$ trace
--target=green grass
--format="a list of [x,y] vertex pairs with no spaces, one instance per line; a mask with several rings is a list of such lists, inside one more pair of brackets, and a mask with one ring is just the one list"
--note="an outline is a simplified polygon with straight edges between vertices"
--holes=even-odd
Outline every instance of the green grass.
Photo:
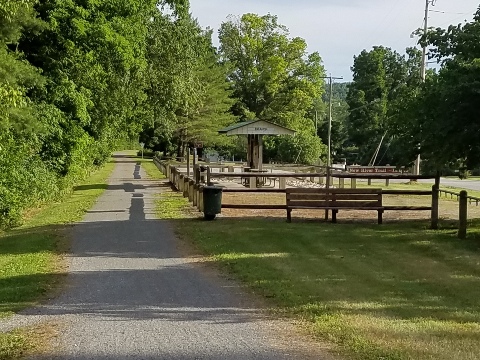
[[[186,213],[190,207],[181,194],[177,192],[169,191],[164,191],[157,194],[158,203],[163,204],[157,208],[157,213],[160,218],[165,219],[180,219],[184,218]],[[138,161],[147,174],[148,177],[155,180],[165,179],[165,177],[158,169],[151,159],[139,159]]]
[[[23,226],[0,234],[0,318],[4,318],[25,308],[34,306],[59,285],[63,277],[63,255],[67,248],[68,242],[64,235],[64,230],[69,223],[79,220],[106,188],[105,181],[115,165],[111,162],[91,176],[88,180],[76,187],[74,192],[62,201],[31,213],[36,213],[27,220]],[[11,359],[18,358],[23,353],[34,345],[25,331],[19,330],[9,333],[0,333],[0,359]]]
[[[338,344],[345,355],[358,359],[441,359],[472,360],[480,357],[480,220],[471,221],[468,241],[457,241],[455,227],[435,231],[427,230],[427,222],[406,222],[383,225],[351,224],[336,224],[309,222],[287,224],[284,220],[250,219],[221,219],[211,222],[185,218],[173,221],[180,236],[189,240],[213,262],[234,275],[271,303],[273,311],[304,320],[314,335]],[[187,203],[179,194],[162,198],[158,205],[160,217],[164,217],[164,209],[169,208],[168,213],[176,212],[179,219]]]

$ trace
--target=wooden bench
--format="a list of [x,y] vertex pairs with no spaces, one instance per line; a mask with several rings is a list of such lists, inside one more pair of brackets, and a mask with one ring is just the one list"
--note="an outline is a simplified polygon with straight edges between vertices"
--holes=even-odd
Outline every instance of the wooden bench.
[[291,213],[293,209],[321,209],[332,210],[332,222],[336,223],[336,215],[340,209],[367,210],[374,210],[378,212],[378,223],[381,224],[384,207],[382,204],[382,189],[356,189],[334,188],[327,189],[323,188],[287,188],[286,194],[287,221],[291,223]]

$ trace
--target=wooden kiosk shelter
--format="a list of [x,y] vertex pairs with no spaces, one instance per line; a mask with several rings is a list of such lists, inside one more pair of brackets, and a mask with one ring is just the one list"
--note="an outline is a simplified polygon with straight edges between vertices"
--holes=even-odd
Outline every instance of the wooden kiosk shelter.
[[289,135],[294,136],[296,132],[295,131],[268,121],[262,120],[250,121],[237,123],[218,131],[221,134],[226,134],[227,136],[240,135],[246,135],[248,140],[247,151],[247,163],[250,168],[255,169],[262,170],[263,162],[263,136],[266,135],[276,136],[281,135]]

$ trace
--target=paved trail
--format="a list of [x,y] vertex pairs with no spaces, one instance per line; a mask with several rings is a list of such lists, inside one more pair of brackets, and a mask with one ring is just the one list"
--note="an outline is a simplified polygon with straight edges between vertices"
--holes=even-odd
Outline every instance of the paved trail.
[[131,159],[125,156],[116,155],[117,165],[110,179],[108,188],[85,217],[73,230],[73,244],[70,258],[68,287],[61,296],[50,303],[28,311],[0,325],[0,329],[42,321],[60,321],[62,330],[53,353],[40,358],[45,359],[103,360],[142,359],[263,359],[267,360],[290,359],[326,359],[310,343],[306,353],[302,351],[305,344],[280,330],[278,322],[269,320],[257,309],[246,305],[245,298],[237,287],[220,277],[209,275],[180,255],[173,232],[166,222],[154,219],[154,198],[156,193],[166,189],[166,184],[145,179],[144,171]]

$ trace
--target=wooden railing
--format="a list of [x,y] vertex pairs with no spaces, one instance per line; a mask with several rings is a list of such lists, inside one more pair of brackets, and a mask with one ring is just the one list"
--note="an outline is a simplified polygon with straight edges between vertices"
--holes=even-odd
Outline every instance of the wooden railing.
[[[203,187],[212,184],[212,178],[243,178],[250,179],[251,188],[224,188],[222,192],[231,193],[285,193],[285,178],[308,178],[325,177],[326,173],[265,173],[233,172],[230,166],[229,172],[213,173],[210,167],[196,165],[193,169],[193,174],[187,174],[181,171],[179,167],[171,165],[167,162],[154,159],[155,165],[169,180],[178,191],[182,192],[199,211],[203,211]],[[449,190],[439,189],[439,180],[438,176],[431,190],[401,190],[385,189],[381,191],[383,195],[422,195],[431,196],[431,206],[419,207],[415,210],[431,210],[431,229],[438,229],[439,207],[439,198],[441,193],[447,195],[456,196],[459,201],[459,224],[458,237],[462,239],[466,237],[467,221],[467,204],[475,202],[477,206],[480,202],[480,198],[469,196],[465,190],[458,193]],[[352,178],[352,187],[356,185],[355,179],[408,179],[412,180],[421,179],[433,179],[429,176],[409,175],[402,174],[390,175],[368,174],[369,175],[358,174],[332,173],[329,177],[341,179]],[[221,204],[225,208],[250,209],[286,209],[286,205],[279,204],[275,205],[267,204]],[[274,177],[280,179],[280,188],[257,188],[253,185],[257,178]],[[409,210],[407,206],[386,206],[385,210]]]

